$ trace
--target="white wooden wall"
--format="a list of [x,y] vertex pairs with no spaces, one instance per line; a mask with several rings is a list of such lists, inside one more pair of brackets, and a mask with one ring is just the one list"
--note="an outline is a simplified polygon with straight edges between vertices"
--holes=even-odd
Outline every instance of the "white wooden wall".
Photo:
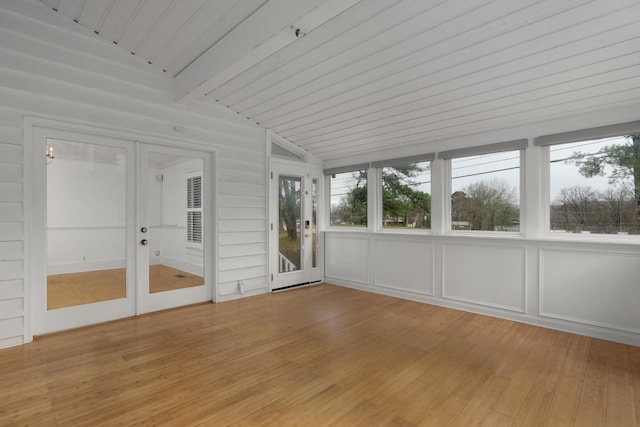
[[[23,120],[25,116],[40,117],[172,139],[183,139],[209,145],[217,151],[217,240],[219,301],[236,297],[236,280],[244,280],[247,295],[266,291],[266,178],[264,130],[218,104],[199,102],[186,106],[175,106],[173,99],[173,82],[171,78],[144,62],[61,17],[37,2],[25,1],[9,1],[0,4],[0,348],[23,343],[27,321],[25,317],[26,293],[24,253],[23,170]],[[184,132],[175,132],[175,126],[183,127]]]

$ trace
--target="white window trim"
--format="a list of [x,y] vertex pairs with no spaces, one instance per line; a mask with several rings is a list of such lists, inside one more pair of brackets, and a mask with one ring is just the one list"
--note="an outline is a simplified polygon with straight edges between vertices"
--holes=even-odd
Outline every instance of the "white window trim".
[[[376,191],[374,209],[375,207],[375,213],[374,217],[375,221],[373,228],[374,232],[383,234],[418,235],[433,235],[432,228],[426,229],[396,228],[384,228],[383,223],[384,216],[382,202],[383,202],[382,181],[382,169],[389,166],[428,162],[430,163],[430,175],[432,172],[432,168],[435,156],[430,155],[425,159],[416,156],[412,157],[408,157],[400,162],[396,161],[389,161],[373,162],[370,174],[375,176]],[[431,216],[432,218],[431,225],[433,228],[433,178],[432,176],[431,194],[429,194],[431,198]]]
[[551,199],[550,194],[550,147],[561,144],[615,137],[640,132],[640,121],[633,121],[592,128],[582,129],[554,134],[539,136],[534,139],[534,145],[541,147],[540,163],[542,201],[544,210],[542,224],[543,229],[541,234],[545,240],[624,244],[638,244],[640,240],[640,235],[597,234],[551,233],[550,218]]
[[[322,210],[325,212],[324,217],[324,226],[321,231],[357,233],[375,232],[374,226],[372,221],[376,215],[375,212],[375,202],[376,196],[374,191],[370,190],[377,180],[372,174],[373,170],[370,166],[370,163],[359,164],[337,167],[323,170],[324,180],[326,207]],[[367,227],[349,226],[336,227],[331,225],[331,175],[348,172],[353,172],[367,169]]]
[[551,232],[550,217],[551,202],[550,189],[550,175],[551,171],[550,158],[550,147],[557,145],[572,142],[581,142],[579,141],[570,141],[540,146],[542,151],[540,156],[542,165],[541,164],[542,197],[544,210],[542,223],[543,229],[542,235],[544,240],[563,242],[607,243],[618,244],[640,244],[640,235],[599,234],[556,233]]

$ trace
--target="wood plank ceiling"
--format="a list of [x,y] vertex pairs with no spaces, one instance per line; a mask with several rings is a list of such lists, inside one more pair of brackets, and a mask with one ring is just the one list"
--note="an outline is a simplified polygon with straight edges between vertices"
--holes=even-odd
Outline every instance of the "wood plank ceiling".
[[[297,37],[207,89],[205,94],[325,160],[493,130],[617,106],[624,107],[640,102],[640,2],[633,0],[356,0],[327,20],[306,31],[302,24],[302,37]],[[250,18],[270,7],[273,17],[305,2],[307,8],[338,4],[337,0],[91,0],[40,0],[44,4],[180,80],[196,67],[204,54],[234,37],[241,42],[242,36],[260,32]],[[256,54],[257,48],[242,59]]]

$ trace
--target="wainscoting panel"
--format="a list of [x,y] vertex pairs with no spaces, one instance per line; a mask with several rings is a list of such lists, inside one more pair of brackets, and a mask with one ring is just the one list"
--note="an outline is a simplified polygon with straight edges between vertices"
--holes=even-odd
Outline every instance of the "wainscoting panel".
[[369,240],[366,236],[362,237],[331,235],[325,236],[325,277],[352,282],[364,285],[369,285]]
[[602,326],[640,334],[640,310],[638,306],[640,299],[640,255],[634,254],[578,251],[574,250],[540,249],[540,315],[559,319],[575,321],[595,326]]
[[374,241],[373,255],[374,285],[392,289],[412,292],[432,296],[434,292],[434,251],[433,242],[379,239]]
[[520,312],[525,312],[526,264],[524,247],[489,245],[446,243],[443,246],[443,298],[449,299]]

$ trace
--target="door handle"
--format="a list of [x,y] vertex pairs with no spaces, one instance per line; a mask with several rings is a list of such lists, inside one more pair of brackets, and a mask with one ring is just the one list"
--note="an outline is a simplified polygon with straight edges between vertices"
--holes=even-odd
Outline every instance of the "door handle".
[[311,234],[307,233],[306,232],[305,237],[309,237],[310,235]]
[[143,239],[140,241],[141,245],[145,246],[148,245],[148,241],[147,239]]

